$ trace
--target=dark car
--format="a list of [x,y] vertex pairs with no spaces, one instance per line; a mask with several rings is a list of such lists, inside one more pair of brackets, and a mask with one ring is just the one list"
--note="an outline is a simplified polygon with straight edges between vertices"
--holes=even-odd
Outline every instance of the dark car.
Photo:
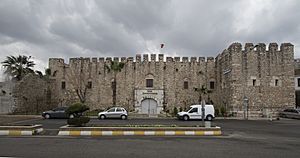
[[56,108],[55,108],[51,110],[43,112],[42,115],[45,119],[56,118],[74,118],[74,114],[71,114],[69,115],[66,113],[67,107],[58,107]]
[[280,115],[278,116],[286,118],[291,118],[300,119],[300,109],[286,109],[278,114]]

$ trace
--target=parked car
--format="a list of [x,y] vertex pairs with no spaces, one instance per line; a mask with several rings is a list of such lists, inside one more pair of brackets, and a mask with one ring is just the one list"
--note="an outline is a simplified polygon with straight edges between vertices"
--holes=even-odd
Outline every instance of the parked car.
[[124,120],[127,119],[128,113],[127,115],[127,111],[124,108],[120,107],[112,107],[114,108],[110,108],[109,110],[98,113],[98,117],[99,119],[114,118],[119,118]]
[[291,118],[300,119],[300,109],[286,109],[281,112],[279,114],[280,117],[289,118]]
[[72,114],[68,115],[66,112],[66,111],[68,107],[59,107],[55,108],[51,110],[43,112],[42,115],[45,119],[56,118],[74,118],[74,114]]
[[[194,105],[190,106],[190,109],[186,112],[182,111],[184,112],[179,112],[177,115],[178,119],[181,119],[186,121],[190,119],[202,119],[202,106],[200,105]],[[204,118],[209,121],[212,121],[215,117],[215,113],[214,106],[212,105],[205,105],[205,116]]]

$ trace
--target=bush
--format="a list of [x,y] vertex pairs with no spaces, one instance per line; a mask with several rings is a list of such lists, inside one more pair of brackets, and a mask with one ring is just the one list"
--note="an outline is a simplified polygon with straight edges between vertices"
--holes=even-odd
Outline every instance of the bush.
[[178,112],[178,111],[177,107],[174,107],[173,110],[173,116],[176,116]]
[[216,116],[220,116],[220,113],[219,108],[216,108],[215,110],[215,114]]
[[220,109],[221,115],[222,116],[224,117],[226,114],[226,110],[224,106],[223,105]]
[[75,103],[73,104],[69,107],[68,108],[66,111],[66,112],[68,115],[73,114],[75,114],[75,117],[79,117],[80,115],[81,114],[86,111],[89,110],[89,109],[90,108],[85,105],[81,103]]
[[179,112],[182,112],[183,110],[183,108],[181,106],[179,109]]
[[73,126],[82,126],[89,122],[90,120],[90,118],[88,117],[74,117],[76,118],[72,118],[67,120],[67,124]]

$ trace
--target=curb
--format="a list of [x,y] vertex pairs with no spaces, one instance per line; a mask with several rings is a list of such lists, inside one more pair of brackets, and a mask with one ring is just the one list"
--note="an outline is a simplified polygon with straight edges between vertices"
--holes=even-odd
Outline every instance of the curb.
[[29,136],[38,134],[42,132],[43,130],[42,125],[35,125],[31,126],[0,126],[0,136]]
[[156,127],[150,128],[140,128],[118,127],[72,127],[62,126],[58,134],[60,136],[218,136],[222,135],[221,129],[220,127],[206,128],[198,127],[200,128],[186,128],[188,127],[181,128],[175,127],[177,128],[154,128]]

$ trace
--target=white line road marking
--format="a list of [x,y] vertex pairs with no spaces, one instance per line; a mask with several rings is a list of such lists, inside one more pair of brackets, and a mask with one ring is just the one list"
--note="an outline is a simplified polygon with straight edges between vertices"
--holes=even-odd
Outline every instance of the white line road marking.
[[32,131],[21,131],[21,135],[32,135]]
[[214,135],[214,131],[204,131],[204,135]]
[[71,135],[70,134],[70,131],[59,131],[58,135],[67,136]]
[[155,135],[155,131],[146,131],[145,130],[144,135]]
[[85,136],[90,136],[91,135],[91,131],[82,131],[81,130],[80,135]]
[[185,135],[195,135],[195,132],[193,131],[185,131]]
[[123,134],[126,135],[134,135],[134,131],[124,131]]
[[0,130],[0,135],[8,135],[9,134],[9,130]]
[[175,131],[165,131],[165,135],[175,135]]
[[106,135],[111,136],[113,132],[111,131],[102,131],[102,135]]

